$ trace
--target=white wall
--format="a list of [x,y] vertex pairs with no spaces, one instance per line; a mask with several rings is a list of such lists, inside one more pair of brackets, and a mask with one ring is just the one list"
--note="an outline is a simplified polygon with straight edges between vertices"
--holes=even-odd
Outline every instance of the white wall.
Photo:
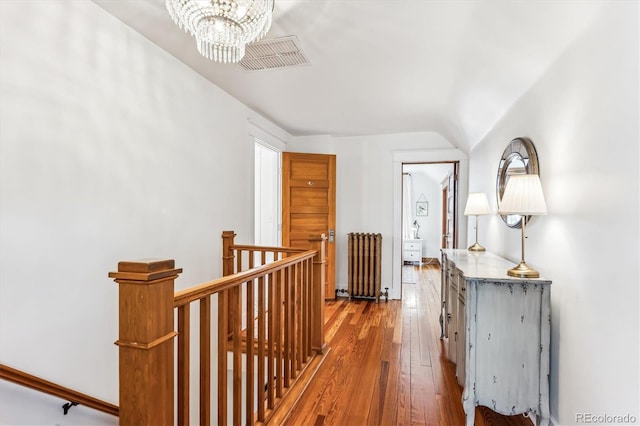
[[[534,218],[528,227],[527,262],[552,281],[551,411],[557,425],[576,424],[577,413],[617,415],[631,414],[640,422],[639,401],[639,260],[639,84],[638,2],[612,2],[595,26],[573,45],[517,103],[470,154],[470,191],[486,191],[493,199],[489,201],[495,206],[495,176],[502,151],[513,137],[524,136],[531,138],[538,151],[541,178],[549,215]],[[517,262],[520,257],[520,230],[507,229],[498,216],[482,217],[481,240],[488,249]],[[469,242],[473,242],[472,227],[469,227]]]
[[414,206],[422,194],[428,203],[428,214],[425,216],[416,216],[416,219],[420,225],[420,236],[423,241],[423,257],[440,258],[440,245],[441,241],[440,236],[442,232],[442,227],[441,218],[442,214],[441,207],[441,194],[440,183],[428,178],[426,175],[416,174],[414,190]]
[[[231,229],[238,233],[237,241],[249,243],[253,240],[253,147],[248,118],[260,125],[260,117],[94,4],[90,1],[0,1],[0,153],[0,362],[114,403],[118,403],[117,376],[117,286],[106,276],[121,260],[153,257],[172,258],[185,270],[176,283],[180,289],[221,276],[221,231]],[[0,380],[0,399],[4,401],[11,388]],[[51,423],[50,416],[41,419],[25,418],[25,422]],[[10,422],[5,417],[10,407],[0,409],[0,423]]]
[[[402,153],[408,159],[412,158],[417,162],[426,161],[422,154],[431,150],[437,152],[452,151],[452,144],[437,133],[410,133],[404,134],[349,137],[316,136],[312,137],[293,137],[287,147],[287,151],[298,152],[336,154],[337,171],[336,218],[336,288],[347,289],[347,234],[351,232],[380,232],[383,237],[382,287],[389,287],[392,297],[396,298],[400,297],[400,249],[402,237],[401,228],[401,194],[402,160],[396,161],[398,153]],[[446,159],[435,157],[433,161],[442,161]],[[393,263],[394,255],[398,262]]]

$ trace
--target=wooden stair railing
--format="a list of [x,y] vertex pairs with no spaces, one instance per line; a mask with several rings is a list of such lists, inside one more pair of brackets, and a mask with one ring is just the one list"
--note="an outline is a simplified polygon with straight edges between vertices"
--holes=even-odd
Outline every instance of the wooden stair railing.
[[[38,391],[69,401],[71,403],[83,405],[114,416],[119,416],[119,408],[115,405],[65,387],[13,368],[0,363],[0,378],[23,386]],[[69,405],[65,404],[63,408]],[[65,414],[68,409],[66,407]]]
[[[317,365],[325,352],[323,307],[324,299],[324,235],[309,239],[311,250],[274,247],[258,247],[234,244],[235,233],[226,230],[223,234],[223,277],[174,293],[174,280],[182,270],[175,267],[174,260],[149,260],[118,263],[118,271],[108,274],[119,284],[120,302],[120,337],[118,341],[120,356],[120,419],[123,424],[174,424],[174,350],[177,355],[177,424],[190,424],[191,390],[191,351],[194,346],[198,353],[198,400],[200,424],[212,424],[212,405],[217,407],[214,424],[263,424],[282,416],[278,411],[294,387],[300,387],[299,377],[308,378],[309,365]],[[191,306],[197,302],[199,313],[199,337],[191,339]],[[212,390],[212,373],[217,373],[217,386]],[[211,371],[212,357],[217,358],[217,370]],[[217,333],[216,349],[212,355],[212,339]],[[174,330],[174,311],[177,311],[177,334]],[[212,317],[215,317],[216,333],[212,333]],[[217,404],[212,404],[212,393],[216,395]],[[232,375],[228,383],[227,376],[229,369]]]

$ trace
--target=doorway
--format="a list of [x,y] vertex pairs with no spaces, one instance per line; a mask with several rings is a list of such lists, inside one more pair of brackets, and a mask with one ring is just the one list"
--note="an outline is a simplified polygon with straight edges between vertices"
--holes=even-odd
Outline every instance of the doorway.
[[[416,284],[416,267],[428,264],[435,264],[439,262],[440,250],[445,243],[453,244],[457,230],[456,212],[457,204],[456,181],[458,162],[435,162],[431,163],[402,163],[402,203],[401,284]],[[447,192],[447,197],[443,198],[443,191]]]
[[[441,149],[409,150],[401,150],[393,153],[393,229],[392,260],[392,286],[390,290],[390,299],[401,299],[402,241],[402,173],[403,165],[416,164],[447,163],[458,163],[457,184],[457,197],[465,200],[468,189],[468,159],[467,154],[456,148],[443,148]],[[457,240],[455,244],[459,245],[463,239],[466,243],[467,223],[459,208],[456,214]]]
[[281,245],[280,233],[280,193],[280,168],[281,156],[280,152],[268,146],[256,138],[255,140],[254,207],[254,245],[277,247]]

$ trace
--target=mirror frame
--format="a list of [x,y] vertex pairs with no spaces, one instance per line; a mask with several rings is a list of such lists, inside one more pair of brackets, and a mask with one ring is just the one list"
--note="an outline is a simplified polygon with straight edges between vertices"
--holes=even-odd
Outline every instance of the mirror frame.
[[[519,137],[510,141],[503,153],[500,160],[497,173],[496,184],[496,201],[499,210],[501,200],[505,190],[508,179],[511,174],[539,174],[538,156],[535,148],[530,139],[523,137]],[[505,224],[512,228],[521,228],[523,215],[500,215]],[[525,167],[518,170],[511,169],[511,173],[509,173],[510,167],[515,161],[521,161]],[[528,221],[530,217],[525,218]]]

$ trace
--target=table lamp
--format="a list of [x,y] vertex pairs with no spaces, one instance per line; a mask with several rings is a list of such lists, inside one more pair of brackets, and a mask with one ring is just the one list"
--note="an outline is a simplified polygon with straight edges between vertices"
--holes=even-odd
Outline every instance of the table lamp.
[[478,215],[486,215],[490,213],[487,197],[485,193],[470,193],[465,208],[464,215],[467,216],[472,215],[476,216],[475,235],[475,243],[467,249],[470,251],[475,252],[484,252],[486,249],[478,243]]
[[518,265],[507,272],[509,276],[524,278],[537,278],[540,276],[539,272],[528,266],[525,261],[525,225],[527,221],[527,217],[533,215],[545,215],[547,212],[546,206],[539,176],[535,174],[524,174],[522,175],[511,175],[507,183],[498,211],[501,214],[511,214],[522,215],[522,224],[521,229],[522,233],[521,250],[522,252],[521,261]]

